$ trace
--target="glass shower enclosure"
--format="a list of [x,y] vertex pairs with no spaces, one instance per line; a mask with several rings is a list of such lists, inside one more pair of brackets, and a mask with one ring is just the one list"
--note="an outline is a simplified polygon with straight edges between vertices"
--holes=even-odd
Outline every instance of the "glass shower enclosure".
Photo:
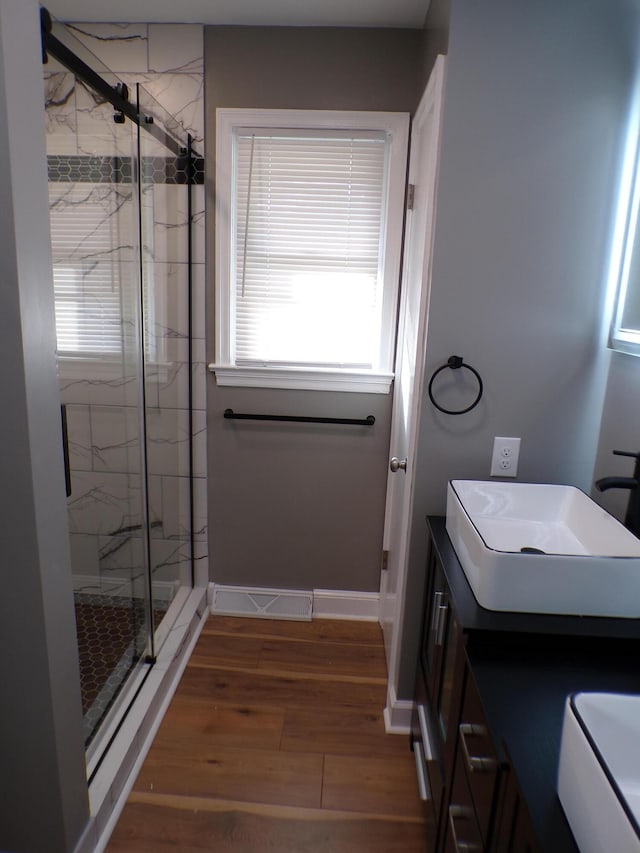
[[192,184],[203,178],[190,142],[176,121],[135,81],[118,78],[63,27],[56,23],[45,41],[48,57],[44,66],[50,211],[59,376],[68,500],[68,517],[88,767],[100,760],[101,748],[143,681],[193,585],[193,454],[191,334],[190,194]]

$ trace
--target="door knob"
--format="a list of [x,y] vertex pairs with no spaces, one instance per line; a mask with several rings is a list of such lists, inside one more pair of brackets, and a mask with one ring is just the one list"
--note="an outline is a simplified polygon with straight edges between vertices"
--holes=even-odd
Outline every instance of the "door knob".
[[407,458],[401,459],[394,456],[390,461],[390,468],[391,472],[395,473],[400,469],[406,471],[407,465]]

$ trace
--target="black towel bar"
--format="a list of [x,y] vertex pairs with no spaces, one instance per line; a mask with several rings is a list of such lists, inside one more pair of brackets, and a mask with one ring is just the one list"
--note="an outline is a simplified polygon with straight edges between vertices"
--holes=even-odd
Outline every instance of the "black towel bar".
[[370,415],[363,419],[319,417],[259,414],[237,413],[229,408],[224,411],[224,419],[251,420],[285,422],[308,423],[339,424],[367,426],[372,426],[375,422],[375,417]]

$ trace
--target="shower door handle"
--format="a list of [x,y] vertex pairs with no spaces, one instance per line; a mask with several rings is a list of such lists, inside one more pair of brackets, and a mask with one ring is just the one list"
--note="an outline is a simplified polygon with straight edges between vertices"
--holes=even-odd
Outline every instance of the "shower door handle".
[[71,496],[72,491],[69,450],[67,417],[66,404],[62,404],[61,407],[62,433],[62,443],[64,467],[66,494],[67,497]]

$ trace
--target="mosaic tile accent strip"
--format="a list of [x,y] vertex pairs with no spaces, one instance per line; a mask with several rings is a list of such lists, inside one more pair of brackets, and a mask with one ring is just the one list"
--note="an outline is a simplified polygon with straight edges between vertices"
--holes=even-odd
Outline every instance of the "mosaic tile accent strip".
[[[51,155],[47,156],[48,168],[48,178],[50,182],[62,182],[105,183],[113,184],[117,183],[130,184],[132,180],[132,160],[128,157],[80,155]],[[144,183],[175,185],[184,185],[188,183],[188,163],[185,157],[156,157],[143,157],[141,170]],[[204,158],[198,157],[193,160],[193,177],[191,183],[195,185],[204,185]]]

